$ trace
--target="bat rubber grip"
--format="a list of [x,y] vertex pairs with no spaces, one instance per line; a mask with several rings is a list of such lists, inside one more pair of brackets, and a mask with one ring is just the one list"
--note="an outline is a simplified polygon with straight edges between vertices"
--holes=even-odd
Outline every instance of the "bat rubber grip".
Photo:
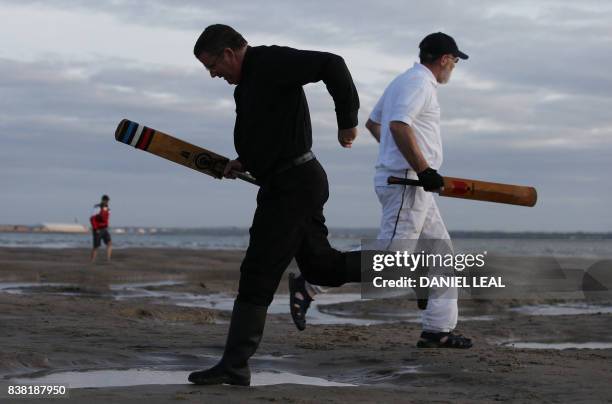
[[233,170],[232,173],[235,177],[255,185],[260,185],[255,178],[251,175],[247,173]]
[[418,180],[403,178],[393,176],[389,176],[387,180],[387,183],[393,185],[405,185],[418,186],[422,186],[422,183]]

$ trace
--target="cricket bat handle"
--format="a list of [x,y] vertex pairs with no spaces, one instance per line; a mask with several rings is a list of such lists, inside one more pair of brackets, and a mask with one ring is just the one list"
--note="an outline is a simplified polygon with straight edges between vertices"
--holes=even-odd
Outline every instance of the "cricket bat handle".
[[391,176],[389,176],[387,180],[387,183],[393,185],[405,185],[418,186],[422,186],[421,182],[418,180],[403,178]]
[[260,185],[255,178],[251,175],[247,173],[234,170],[230,172],[237,178],[255,185]]
[[[449,177],[443,177],[444,181],[444,187],[439,193],[440,196],[451,197],[484,201],[508,204],[532,207],[537,203],[537,192],[534,187],[506,184],[459,178]],[[387,181],[388,184],[423,186],[420,181],[412,179],[408,179],[390,176]]]

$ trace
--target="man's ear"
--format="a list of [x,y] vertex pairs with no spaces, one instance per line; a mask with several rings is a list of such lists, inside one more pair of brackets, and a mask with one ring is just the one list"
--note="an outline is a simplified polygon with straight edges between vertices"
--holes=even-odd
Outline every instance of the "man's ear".
[[446,55],[443,55],[439,58],[439,62],[441,67],[445,67],[449,62],[449,58],[446,57]]

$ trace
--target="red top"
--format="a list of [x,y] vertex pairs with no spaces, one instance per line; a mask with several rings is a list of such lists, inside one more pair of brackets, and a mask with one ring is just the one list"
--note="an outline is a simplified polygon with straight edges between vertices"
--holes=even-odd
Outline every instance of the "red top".
[[99,211],[95,214],[90,217],[90,222],[94,230],[98,230],[107,228],[109,224],[109,220],[110,212],[109,208],[105,206],[106,207],[99,207]]

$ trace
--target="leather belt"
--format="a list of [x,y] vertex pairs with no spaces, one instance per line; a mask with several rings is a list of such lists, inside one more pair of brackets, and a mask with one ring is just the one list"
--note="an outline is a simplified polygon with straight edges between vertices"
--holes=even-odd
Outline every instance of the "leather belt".
[[280,164],[274,171],[275,174],[277,174],[306,163],[314,159],[315,157],[314,153],[311,151],[304,153],[304,154],[284,163]]

